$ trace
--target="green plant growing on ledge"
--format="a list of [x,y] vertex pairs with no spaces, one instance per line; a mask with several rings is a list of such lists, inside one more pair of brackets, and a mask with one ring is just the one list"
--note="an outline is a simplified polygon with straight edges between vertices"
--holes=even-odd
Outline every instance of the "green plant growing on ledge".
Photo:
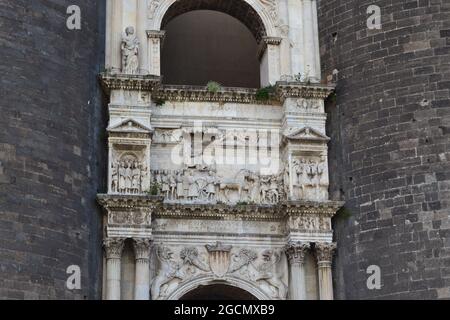
[[328,99],[334,104],[336,103],[337,99],[336,92],[332,92],[329,97]]
[[166,102],[164,99],[160,98],[156,98],[152,101],[154,101],[155,105],[161,107],[162,105],[163,107]]
[[222,86],[217,82],[213,81],[209,81],[206,86],[207,91],[212,93],[216,93],[221,90]]
[[160,189],[161,191],[160,185],[157,183],[153,183],[155,184],[151,184],[150,188],[147,192],[148,195],[153,196],[158,196],[160,193]]
[[256,100],[261,101],[266,101],[270,100],[271,94],[273,94],[275,90],[275,87],[273,86],[267,86],[263,88],[260,88],[256,93]]

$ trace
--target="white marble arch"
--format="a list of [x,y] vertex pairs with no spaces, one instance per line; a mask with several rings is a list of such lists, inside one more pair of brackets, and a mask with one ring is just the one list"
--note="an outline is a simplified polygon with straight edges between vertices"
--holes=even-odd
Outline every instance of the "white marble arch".
[[[274,19],[270,16],[265,8],[262,3],[258,0],[233,0],[236,1],[243,1],[250,5],[254,9],[261,19],[263,23],[268,37],[278,37],[279,35],[278,31],[276,27],[277,21],[273,21]],[[148,26],[150,30],[161,30],[161,25],[164,17],[166,13],[169,9],[175,2],[182,1],[190,1],[188,0],[160,0],[162,1],[156,9],[153,18],[149,19]]]
[[180,284],[176,290],[172,293],[170,295],[166,300],[179,300],[185,295],[201,286],[205,286],[217,284],[221,284],[239,288],[249,293],[259,300],[270,300],[274,299],[268,296],[268,295],[252,282],[239,278],[232,276],[227,275],[224,279],[218,279],[213,275],[203,275],[193,279],[192,279],[183,284]]

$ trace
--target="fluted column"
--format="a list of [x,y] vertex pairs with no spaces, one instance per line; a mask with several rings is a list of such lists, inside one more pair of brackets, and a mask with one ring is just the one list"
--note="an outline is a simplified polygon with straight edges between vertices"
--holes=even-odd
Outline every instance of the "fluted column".
[[334,252],[336,248],[336,243],[316,243],[315,248],[318,266],[319,288],[320,296],[320,300],[333,300],[334,296],[333,294],[332,271],[332,260]]
[[150,257],[150,253],[151,239],[134,239],[133,244],[135,255],[136,262],[135,265],[136,270],[135,275],[135,285],[134,296],[135,300],[149,300],[150,298],[149,294],[150,288],[150,273],[149,269]]
[[299,242],[292,242],[287,245],[286,250],[287,255],[290,266],[289,279],[289,290],[290,300],[306,300],[306,285],[304,264],[305,262],[305,255],[310,246],[309,243]]
[[124,245],[124,239],[118,238],[109,238],[104,240],[104,247],[106,255],[106,300],[120,300],[121,290],[120,286],[121,282],[121,258]]

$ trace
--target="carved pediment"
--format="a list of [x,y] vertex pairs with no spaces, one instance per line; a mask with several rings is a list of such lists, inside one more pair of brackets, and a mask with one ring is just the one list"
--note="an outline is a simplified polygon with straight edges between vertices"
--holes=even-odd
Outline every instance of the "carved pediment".
[[153,133],[154,130],[140,123],[133,119],[130,118],[122,121],[118,124],[108,127],[107,131],[111,133],[130,133],[145,134],[149,134]]
[[308,127],[303,127],[305,128],[291,130],[284,134],[284,138],[288,140],[306,141],[323,142],[327,142],[331,139],[314,128]]

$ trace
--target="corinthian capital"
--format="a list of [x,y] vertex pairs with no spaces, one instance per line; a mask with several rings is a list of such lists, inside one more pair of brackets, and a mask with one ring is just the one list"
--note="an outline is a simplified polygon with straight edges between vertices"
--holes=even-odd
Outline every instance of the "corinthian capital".
[[291,265],[292,264],[303,264],[304,262],[305,255],[307,251],[310,247],[310,243],[300,242],[291,242],[285,247],[285,251]]
[[146,239],[141,238],[137,239],[133,239],[133,244],[135,255],[136,260],[143,260],[148,261],[150,258],[150,249],[152,242],[150,239]]
[[103,246],[105,250],[107,260],[108,259],[120,259],[122,254],[122,252],[124,247],[125,239],[121,238],[108,238],[103,241]]
[[331,264],[334,252],[336,249],[336,243],[316,243],[315,245],[315,249],[318,263],[321,264]]

